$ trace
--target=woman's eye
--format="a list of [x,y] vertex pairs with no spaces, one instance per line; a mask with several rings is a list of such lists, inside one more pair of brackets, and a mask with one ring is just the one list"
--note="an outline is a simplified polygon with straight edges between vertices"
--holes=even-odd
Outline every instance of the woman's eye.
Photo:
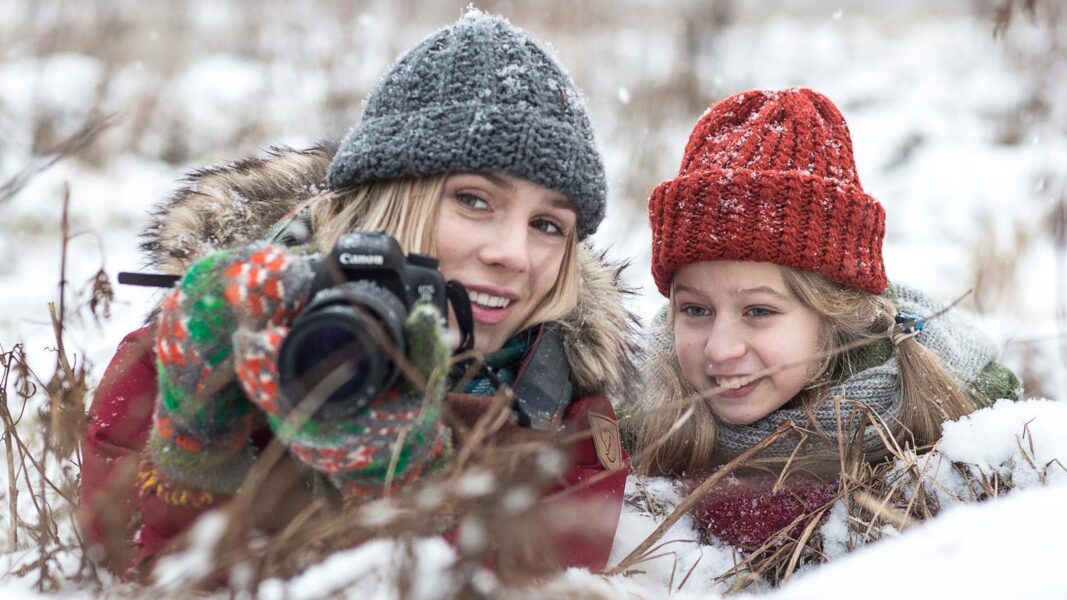
[[690,317],[696,317],[709,316],[712,312],[706,307],[698,305],[683,305],[681,308],[681,312]]
[[745,315],[750,317],[761,318],[768,317],[778,313],[776,311],[766,307],[752,307],[746,310]]
[[459,202],[475,210],[487,210],[489,206],[488,202],[484,199],[476,195],[467,193],[459,193],[456,197]]
[[562,236],[566,233],[560,225],[548,219],[535,219],[530,223],[533,227],[547,234],[555,236]]

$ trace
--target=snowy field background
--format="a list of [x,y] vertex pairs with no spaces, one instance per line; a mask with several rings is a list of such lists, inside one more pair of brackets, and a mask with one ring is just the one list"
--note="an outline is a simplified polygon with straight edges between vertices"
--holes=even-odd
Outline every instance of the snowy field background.
[[[1067,13],[1057,0],[1038,1],[1035,19],[1017,7],[1011,24],[995,39],[993,14],[1008,3],[999,0],[879,3],[817,0],[789,3],[631,0],[580,3],[552,0],[478,2],[550,42],[587,96],[610,176],[609,214],[593,243],[633,262],[625,277],[639,290],[633,309],[648,318],[661,302],[650,279],[646,205],[649,190],[676,172],[689,130],[709,104],[744,89],[808,85],[837,102],[850,125],[863,187],[887,207],[886,264],[890,278],[923,288],[948,301],[974,289],[963,305],[1001,344],[1003,361],[1023,376],[1027,396],[1053,399],[991,408],[952,426],[941,449],[946,459],[1012,474],[1018,489],[997,501],[954,506],[936,520],[799,576],[771,594],[786,597],[842,597],[879,580],[875,595],[890,597],[924,586],[935,596],[1065,597],[1067,589],[1055,558],[1067,555],[1067,510],[1067,473],[1054,459],[1067,463],[1067,324]],[[87,148],[37,174],[15,195],[0,200],[0,351],[22,342],[37,377],[45,384],[55,369],[54,338],[46,304],[59,298],[61,207],[66,187],[70,195],[66,345],[95,383],[121,337],[140,323],[154,299],[151,291],[115,285],[110,318],[95,320],[87,308],[89,282],[102,267],[110,276],[141,266],[136,240],[150,207],[174,189],[177,176],[190,167],[237,157],[274,143],[300,146],[342,133],[359,118],[360,100],[398,53],[459,15],[465,2],[367,1],[160,1],[0,0],[0,187],[28,167],[43,165],[55,144],[77,131],[93,114],[116,114],[118,121]],[[645,574],[610,578],[573,571],[552,586],[582,585],[608,596],[662,597],[669,588],[682,597],[727,591],[715,578],[734,564],[732,550],[678,541],[675,554],[644,566]],[[388,547],[367,545],[342,555],[289,583],[273,582],[259,589],[262,598],[319,598],[352,583],[345,596],[363,598],[388,576]],[[626,509],[612,560],[621,559],[658,524],[635,509]],[[430,598],[452,551],[436,539],[419,545]],[[34,581],[0,565],[0,598],[28,594]],[[1028,430],[1047,469],[1043,482],[1020,455],[1018,439]],[[23,542],[0,546],[12,570],[35,560]],[[8,474],[0,468],[0,526],[10,530]],[[684,518],[665,539],[692,540],[696,536]],[[680,500],[665,481],[646,483],[668,503]],[[34,403],[45,401],[38,392],[20,427],[33,440]],[[93,595],[73,582],[57,592],[72,597]],[[20,514],[30,495],[20,479]]]

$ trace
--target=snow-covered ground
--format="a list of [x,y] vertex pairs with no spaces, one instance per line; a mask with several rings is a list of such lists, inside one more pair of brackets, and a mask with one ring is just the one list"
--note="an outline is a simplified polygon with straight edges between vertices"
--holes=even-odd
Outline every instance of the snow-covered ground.
[[[1067,59],[1044,50],[1067,33],[1018,15],[1002,39],[993,39],[991,21],[960,0],[936,5],[910,0],[883,9],[858,1],[792,3],[787,13],[768,2],[715,3],[720,12],[699,3],[631,0],[572,9],[567,2],[493,4],[553,45],[587,95],[606,158],[611,188],[608,218],[593,242],[633,262],[625,277],[640,291],[633,308],[647,318],[661,302],[651,281],[645,199],[654,185],[675,173],[690,128],[708,104],[743,89],[809,85],[834,99],[850,124],[863,186],[888,210],[886,260],[889,276],[949,300],[975,288],[965,305],[1002,345],[1002,360],[1023,374],[1028,394],[1067,400],[1067,350],[1062,312],[1067,304],[1067,262],[1053,216],[1067,201]],[[44,171],[0,207],[0,348],[22,341],[36,374],[47,383],[56,357],[46,303],[56,300],[60,277],[60,207],[69,185],[71,238],[67,258],[67,346],[96,382],[121,336],[138,325],[153,301],[153,291],[116,285],[110,319],[96,322],[85,306],[87,283],[101,267],[111,275],[141,266],[136,240],[151,204],[169,194],[179,173],[204,161],[226,159],[271,143],[303,144],[342,132],[358,115],[358,101],[397,52],[459,14],[459,6],[377,1],[344,10],[324,0],[283,12],[278,2],[169,2],[153,14],[130,0],[94,4],[94,10],[77,11],[75,2],[0,1],[0,187],[17,172],[46,158],[33,151],[76,130],[92,110],[125,115],[93,148]],[[1067,460],[1061,437],[1067,418],[1060,402],[1036,401],[1014,407],[998,405],[949,428],[941,451],[952,460],[1012,471],[1020,489],[995,502],[956,505],[932,522],[799,575],[773,594],[794,597],[894,594],[920,586],[939,595],[1065,597],[1067,588],[1052,562],[1067,549],[1059,532],[1066,531],[1064,470],[1049,465],[1045,484],[1031,483],[1015,454],[1025,421],[1043,460]],[[691,527],[684,518],[669,535],[676,554],[644,567],[645,574],[609,579],[574,571],[552,585],[580,583],[609,596],[628,591],[659,598],[693,571],[678,596],[723,593],[714,578],[735,563],[731,549],[694,545]],[[263,597],[319,598],[351,581],[350,597],[365,597],[375,577],[388,577],[387,548],[367,546],[337,557],[290,583],[274,582],[260,591]],[[620,559],[657,525],[652,519],[627,509],[613,553]],[[420,545],[429,574],[448,562],[450,549],[431,539]],[[29,595],[30,577],[9,576],[0,586],[0,598]],[[7,473],[0,468],[0,527],[8,530]],[[680,499],[666,481],[647,482],[669,503]],[[15,553],[6,559],[23,565],[34,557]],[[90,596],[72,583],[63,594]],[[96,31],[96,42],[78,37]]]

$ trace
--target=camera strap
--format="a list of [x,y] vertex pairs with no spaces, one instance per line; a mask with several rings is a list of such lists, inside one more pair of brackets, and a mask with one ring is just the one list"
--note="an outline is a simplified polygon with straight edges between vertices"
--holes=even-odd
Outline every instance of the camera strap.
[[570,382],[570,369],[565,353],[562,334],[557,323],[548,323],[541,326],[515,379],[513,389],[516,399],[514,408],[519,425],[541,431],[552,431],[558,428],[564,412],[569,405],[573,394],[573,387]]
[[449,280],[446,284],[445,292],[447,300],[452,306],[461,335],[460,344],[453,354],[460,354],[472,350],[474,346],[474,332],[472,311],[470,301],[469,294],[463,285],[458,280]]

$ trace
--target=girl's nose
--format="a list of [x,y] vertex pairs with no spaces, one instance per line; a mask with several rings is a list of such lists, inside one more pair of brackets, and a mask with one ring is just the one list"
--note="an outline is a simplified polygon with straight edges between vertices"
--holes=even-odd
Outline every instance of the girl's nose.
[[730,323],[722,322],[714,325],[708,336],[704,349],[705,356],[712,365],[722,365],[743,357],[747,350],[747,343],[737,330]]

